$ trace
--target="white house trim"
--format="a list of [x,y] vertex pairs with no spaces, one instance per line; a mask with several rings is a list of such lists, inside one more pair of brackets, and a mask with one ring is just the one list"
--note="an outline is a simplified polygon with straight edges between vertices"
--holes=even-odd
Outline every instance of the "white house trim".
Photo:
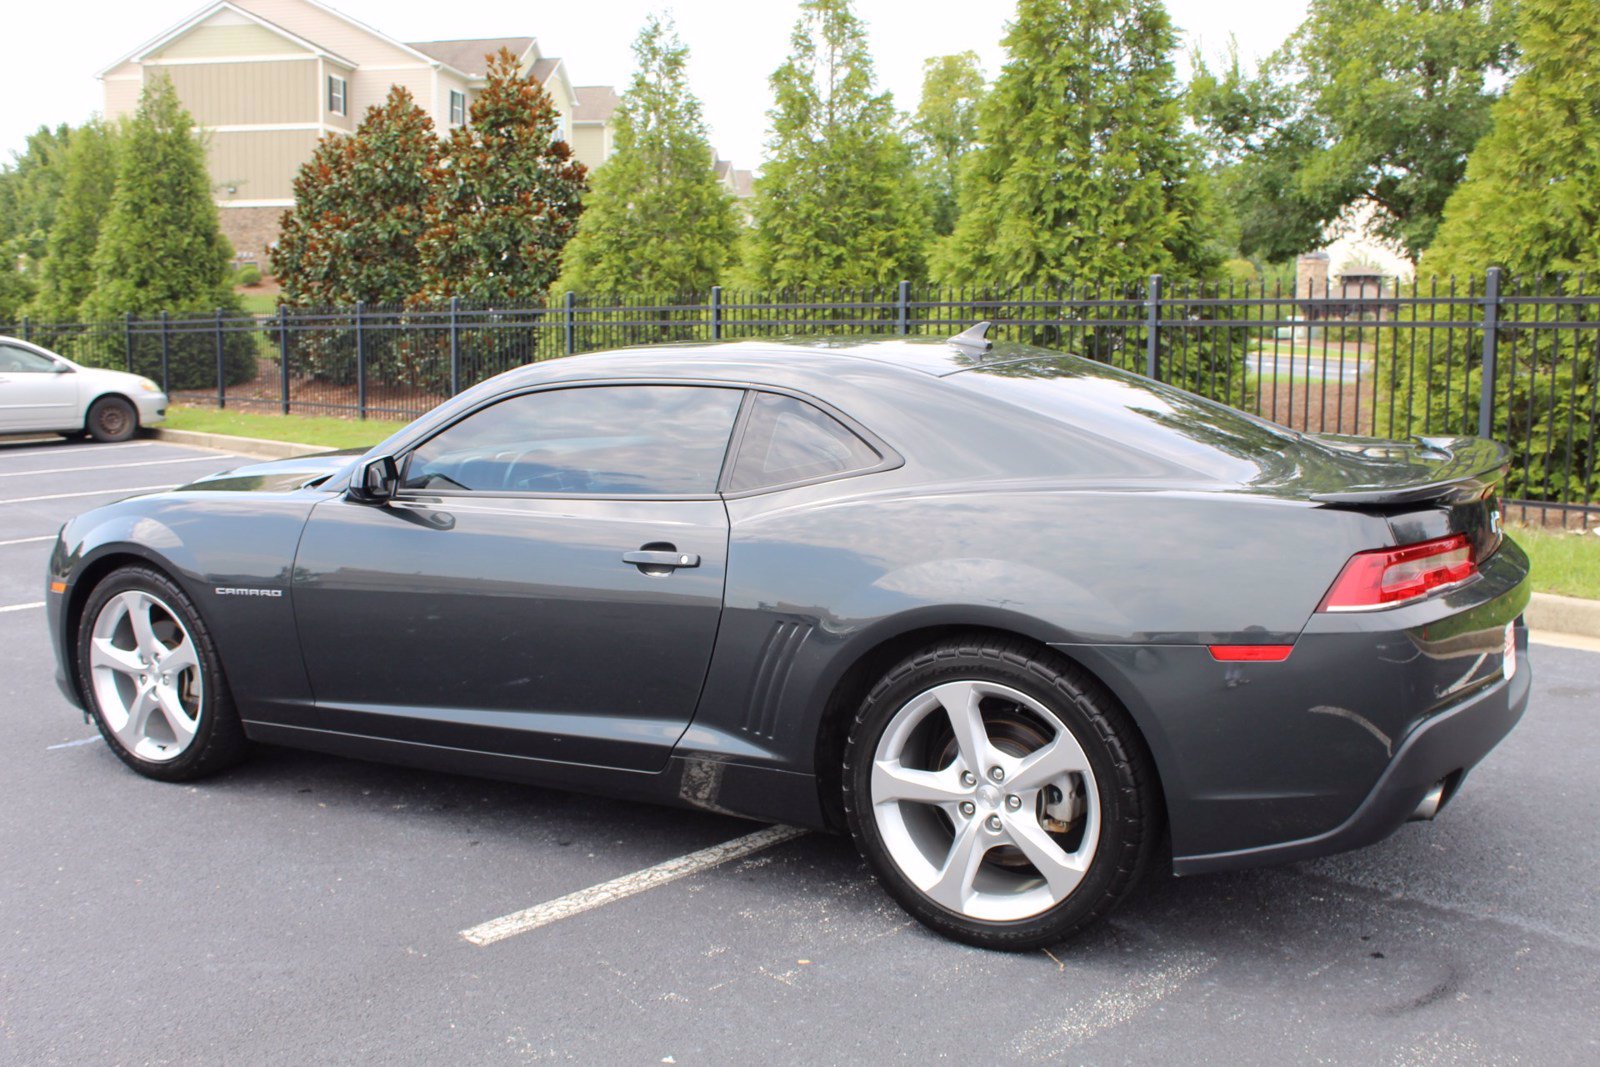
[[302,53],[286,53],[249,56],[182,57],[170,59],[157,59],[141,60],[142,66],[155,67],[191,65],[223,65],[236,63],[307,61],[322,61],[323,57],[317,55]]
[[[225,0],[204,8],[183,22],[120,58],[97,75],[102,78],[113,70],[130,61],[143,61],[144,56],[173,41],[220,11],[229,11],[315,54],[332,58],[354,69],[355,65],[348,60],[292,33],[257,15]],[[321,4],[314,4],[332,14],[339,14]],[[360,27],[370,33],[377,33],[365,27]],[[353,21],[341,15],[345,22]]]
[[[317,0],[304,0],[310,5],[414,57],[428,66],[446,69],[464,78],[468,77],[467,73],[443,63],[382,32],[355,19],[332,7]],[[363,70],[379,70],[384,68],[364,67]]]
[[313,131],[327,133],[342,133],[349,132],[335,126],[321,121],[297,123],[243,124],[228,124],[201,127],[208,132],[219,133],[271,132],[296,131]]

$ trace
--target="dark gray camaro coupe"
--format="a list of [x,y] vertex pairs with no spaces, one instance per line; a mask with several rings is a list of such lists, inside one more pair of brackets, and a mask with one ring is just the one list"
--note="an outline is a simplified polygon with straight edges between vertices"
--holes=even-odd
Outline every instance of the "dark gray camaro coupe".
[[1403,442],[1298,434],[1135,375],[1038,349],[988,345],[968,334],[954,340],[683,345],[564,358],[512,371],[457,396],[367,453],[264,463],[96,509],[66,524],[49,565],[49,615],[63,688],[126,763],[154,779],[187,780],[236,762],[252,740],[825,827],[847,828],[883,885],[916,917],[946,935],[1015,950],[1062,939],[1103,917],[1166,852],[1179,875],[1293,860],[1365,845],[1439,809],[1520,716],[1528,700],[1526,556],[1500,532],[1495,490],[1507,458],[1499,445],[1469,437]]

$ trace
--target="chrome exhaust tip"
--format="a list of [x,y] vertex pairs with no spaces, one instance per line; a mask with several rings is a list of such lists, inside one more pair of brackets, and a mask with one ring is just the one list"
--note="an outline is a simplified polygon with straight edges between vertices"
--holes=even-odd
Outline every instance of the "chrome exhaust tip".
[[1409,821],[1425,821],[1433,819],[1443,805],[1446,793],[1448,779],[1441,779],[1428,790],[1417,807],[1409,817]]

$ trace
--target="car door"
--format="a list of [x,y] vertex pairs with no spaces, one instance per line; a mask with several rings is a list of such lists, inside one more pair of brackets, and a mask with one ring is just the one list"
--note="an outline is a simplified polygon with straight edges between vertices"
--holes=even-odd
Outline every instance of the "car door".
[[636,770],[659,770],[692,716],[705,678],[722,607],[729,523],[716,487],[743,393],[739,388],[651,384],[596,385],[529,391],[477,409],[400,457],[401,487],[387,505],[362,504],[340,496],[316,506],[307,523],[293,570],[294,607],[319,728],[421,743]]
[[83,419],[78,407],[77,377],[69,365],[43,354],[10,342],[0,342],[0,430],[9,431],[35,430],[59,430],[81,426]]

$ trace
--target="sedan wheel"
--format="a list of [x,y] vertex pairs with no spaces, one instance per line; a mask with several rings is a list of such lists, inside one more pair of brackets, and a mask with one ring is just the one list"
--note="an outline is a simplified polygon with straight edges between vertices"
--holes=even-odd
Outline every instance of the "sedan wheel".
[[209,637],[188,597],[164,575],[140,567],[116,572],[92,592],[80,625],[77,650],[80,685],[103,736],[125,762],[150,777],[179,781],[203,775],[239,758],[246,744]]
[[138,417],[131,403],[120,397],[102,397],[90,407],[86,421],[86,429],[98,442],[109,443],[120,442],[131,438],[138,428]]
[[911,658],[886,677],[869,695],[851,737],[846,774],[846,807],[857,842],[880,880],[913,915],[939,931],[985,947],[1024,949],[1059,941],[1101,917],[1129,890],[1152,858],[1156,836],[1152,770],[1125,714],[1086,674],[1018,643],[949,644]]

